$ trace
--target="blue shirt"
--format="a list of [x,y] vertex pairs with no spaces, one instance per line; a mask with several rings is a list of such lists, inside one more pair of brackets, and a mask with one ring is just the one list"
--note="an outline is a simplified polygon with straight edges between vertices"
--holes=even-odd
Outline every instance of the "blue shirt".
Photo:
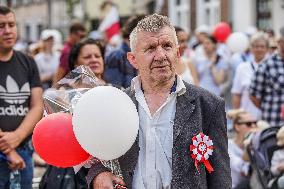
[[272,126],[281,126],[284,124],[284,120],[281,116],[281,108],[284,103],[284,59],[278,54],[274,54],[274,55],[265,60],[262,64],[260,64],[258,68],[254,74],[253,78],[251,82],[249,92],[251,96],[255,96],[261,103],[262,119],[268,122]]
[[120,86],[126,88],[130,86],[131,82],[131,81],[137,74],[137,72],[135,68],[131,65],[127,59],[127,52],[131,52],[129,47],[126,43],[122,43],[122,44],[120,48],[121,49],[115,50],[108,55],[105,60],[105,70],[104,77],[107,82],[117,86]]
[[[194,63],[196,67],[200,81],[200,86],[204,88],[218,96],[222,95],[221,94],[221,90],[220,86],[218,86],[214,80],[213,76],[210,69],[210,65],[213,64],[205,57],[200,57],[199,59],[198,57]],[[217,61],[216,64],[216,68],[218,71],[221,70],[227,71],[229,67],[227,63],[219,56],[220,57]]]

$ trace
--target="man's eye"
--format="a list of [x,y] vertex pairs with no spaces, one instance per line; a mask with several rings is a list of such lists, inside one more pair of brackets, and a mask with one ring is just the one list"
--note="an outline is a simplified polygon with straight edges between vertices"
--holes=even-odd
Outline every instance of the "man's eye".
[[151,46],[147,48],[147,51],[151,51],[155,50],[155,47],[153,46]]
[[170,44],[165,44],[164,43],[163,48],[167,49],[171,49],[172,47],[172,45]]

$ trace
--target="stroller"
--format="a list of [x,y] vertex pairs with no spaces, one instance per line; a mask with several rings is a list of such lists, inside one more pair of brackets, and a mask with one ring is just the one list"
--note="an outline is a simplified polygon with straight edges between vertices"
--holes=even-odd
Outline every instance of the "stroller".
[[273,154],[273,152],[281,148],[277,145],[277,143],[276,134],[281,127],[270,127],[260,132],[255,134],[255,136],[253,136],[251,144],[247,149],[252,169],[256,171],[258,179],[263,189],[277,189],[277,186],[276,186],[270,182],[274,177],[271,172],[270,170],[271,166],[271,161]]

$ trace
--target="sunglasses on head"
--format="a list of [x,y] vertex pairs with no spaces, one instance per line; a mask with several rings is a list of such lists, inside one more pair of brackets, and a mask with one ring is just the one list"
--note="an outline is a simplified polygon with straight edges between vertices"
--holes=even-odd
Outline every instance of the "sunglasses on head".
[[257,121],[242,121],[244,122],[239,122],[236,124],[244,124],[248,127],[251,127],[256,125]]

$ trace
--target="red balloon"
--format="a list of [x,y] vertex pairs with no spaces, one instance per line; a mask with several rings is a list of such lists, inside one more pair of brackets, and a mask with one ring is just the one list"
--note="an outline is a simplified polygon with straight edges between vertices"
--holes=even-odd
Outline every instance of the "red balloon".
[[43,159],[49,164],[59,167],[65,168],[75,166],[88,159],[90,155],[86,152],[85,152],[77,141],[73,132],[72,119],[72,115],[65,113],[54,113],[47,116],[43,118],[37,123],[33,133],[32,139],[35,150],[39,155]]
[[227,38],[228,38],[231,33],[231,29],[230,27],[227,23],[223,22],[220,23],[216,25],[214,30],[213,35],[218,42],[225,42]]

